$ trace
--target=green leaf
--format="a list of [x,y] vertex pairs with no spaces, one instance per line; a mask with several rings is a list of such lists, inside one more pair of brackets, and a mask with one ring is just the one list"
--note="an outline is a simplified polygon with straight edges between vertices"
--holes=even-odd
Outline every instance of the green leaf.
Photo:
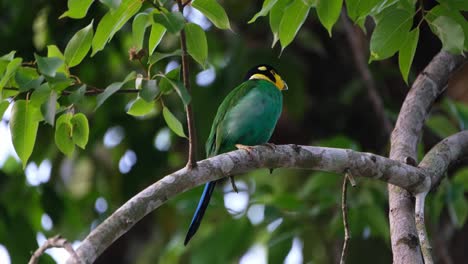
[[450,184],[447,195],[448,201],[447,203],[449,216],[454,224],[459,228],[463,227],[466,220],[468,216],[468,202],[464,195],[464,189],[462,185]]
[[97,27],[96,32],[93,38],[92,43],[92,52],[91,56],[93,56],[99,51],[103,49],[107,42],[111,40],[114,35],[133,15],[137,13],[140,8],[142,4],[142,0],[123,0],[122,4],[114,11],[110,11],[102,18]]
[[457,118],[460,124],[460,126],[461,130],[465,130],[468,129],[468,105],[463,103],[459,103],[455,102],[455,108],[458,114],[458,116]]
[[347,12],[348,16],[356,23],[361,20],[365,19],[370,13],[371,11],[381,0],[345,0],[346,4]]
[[149,57],[149,64],[154,64],[163,59],[169,57],[176,56],[180,56],[182,55],[182,51],[179,49],[176,50],[170,53],[161,53],[157,52],[153,54]]
[[425,17],[428,21],[430,25],[437,18],[441,16],[447,16],[453,19],[459,24],[460,24],[464,32],[464,40],[465,38],[464,45],[464,49],[468,51],[468,22],[465,18],[459,11],[451,9],[444,5],[437,5],[427,13]]
[[156,23],[152,23],[151,31],[150,32],[149,43],[148,47],[150,56],[154,51],[162,39],[166,31],[166,29],[163,25]]
[[164,107],[163,110],[163,116],[169,128],[177,135],[181,137],[187,138],[187,136],[185,135],[183,127],[179,120],[173,115],[167,107]]
[[317,5],[317,11],[320,22],[322,23],[327,30],[330,36],[332,36],[332,28],[333,26],[337,21],[339,17],[343,4],[343,0],[318,0]]
[[84,98],[86,90],[86,85],[82,85],[82,86],[70,94],[70,96],[68,96],[69,99],[72,104],[76,104],[78,103]]
[[34,54],[38,67],[39,71],[43,74],[48,76],[55,77],[56,74],[58,69],[63,65],[64,61],[61,59],[57,57],[50,57],[48,58],[42,57],[36,54]]
[[78,19],[85,17],[88,10],[90,6],[93,2],[93,0],[68,0],[68,10],[62,14],[59,18],[67,17]]
[[136,15],[133,21],[132,25],[133,41],[134,46],[135,45],[136,49],[141,50],[143,47],[143,42],[146,29],[150,24],[149,14],[145,13],[138,13],[140,14]]
[[73,116],[70,121],[72,126],[73,131],[72,138],[73,143],[80,147],[80,148],[85,149],[86,146],[88,142],[89,134],[89,126],[87,117],[83,114],[82,113],[78,113]]
[[458,132],[458,130],[445,116],[441,115],[433,115],[428,119],[426,123],[428,127],[432,130],[439,136],[442,138],[445,138]]
[[282,20],[284,12],[286,8],[286,6],[293,0],[279,0],[270,11],[269,20],[271,30],[273,34],[273,39],[271,47],[273,48],[279,39],[280,24]]
[[16,51],[14,50],[10,52],[9,53],[4,55],[0,57],[0,60],[4,60],[9,61],[13,60],[14,56],[16,53]]
[[453,182],[462,186],[463,186],[463,190],[466,192],[468,189],[468,167],[464,167],[456,171],[456,172],[453,178]]
[[[182,100],[184,104],[184,105],[188,105],[190,103],[191,97],[183,83],[179,81],[174,81],[164,75],[157,75],[157,76],[162,78],[161,83],[163,79],[164,80],[167,81],[167,85],[168,84],[177,92],[179,96]],[[164,91],[163,88],[165,84],[161,84],[160,82],[161,91]]]
[[208,46],[206,36],[204,31],[199,25],[192,23],[187,23],[185,27],[186,38],[187,46],[187,50],[194,60],[198,62],[205,69],[206,60],[208,55]]
[[52,126],[54,126],[55,117],[57,106],[57,95],[56,91],[52,90],[51,91],[46,101],[41,107],[41,111],[44,117],[45,122],[46,122]]
[[265,0],[262,6],[262,9],[257,13],[256,13],[252,19],[248,21],[249,24],[255,22],[256,20],[257,19],[262,16],[266,16],[272,8],[276,3],[279,0]]
[[382,60],[393,56],[400,48],[406,39],[412,24],[412,14],[406,10],[394,8],[389,8],[389,10],[383,12],[381,18],[377,20],[375,29],[371,36],[370,47],[371,56],[370,57],[370,62],[374,60]]
[[10,104],[11,103],[7,100],[2,100],[0,103],[0,123],[6,110]]
[[159,83],[159,87],[161,91],[163,94],[167,94],[173,91],[173,82],[179,82],[180,78],[180,66],[170,71],[165,75],[167,77],[165,78],[161,78],[160,82]]
[[55,137],[55,142],[59,150],[66,155],[70,157],[73,152],[75,147],[73,140],[73,128],[71,123],[72,113],[65,113],[58,118],[56,124]]
[[20,67],[17,71],[15,76],[15,80],[19,87],[19,92],[24,92],[32,89],[36,89],[40,86],[44,79],[44,76],[39,76],[36,70],[37,69],[26,67]]
[[468,2],[465,0],[437,0],[439,3],[444,4],[444,5],[453,9],[457,9],[463,11],[468,11]]
[[22,59],[20,58],[15,58],[8,63],[5,74],[1,77],[0,82],[0,100],[3,88],[7,85],[8,81],[13,77],[20,66],[22,62]]
[[50,95],[52,90],[49,84],[50,83],[44,83],[41,85],[32,93],[30,103],[36,107],[38,108],[44,103],[47,101]]
[[177,33],[184,28],[185,20],[184,16],[179,12],[161,12],[153,14],[153,18],[154,22],[163,25],[167,30],[169,32],[174,34]]
[[98,0],[102,3],[108,7],[109,9],[114,10],[116,9],[121,5],[122,1],[123,0]]
[[287,7],[282,18],[279,28],[279,37],[281,45],[283,50],[290,44],[305,21],[308,15],[310,8],[301,0],[296,0]]
[[21,160],[24,169],[26,165],[29,158],[32,153],[35,143],[40,118],[40,113],[39,108],[35,107],[28,101],[22,100],[18,100],[13,105],[11,117],[9,125],[10,125],[10,133],[11,131],[13,145],[17,154]]
[[151,103],[154,99],[160,92],[159,88],[157,85],[157,84],[156,80],[142,80],[141,87],[142,87],[140,92],[139,93],[140,97],[144,100],[149,103]]
[[104,91],[96,97],[97,103],[96,108],[95,106],[95,111],[112,95],[119,90],[120,90],[124,83],[122,82],[115,82],[117,83],[113,83],[107,87]]
[[453,19],[449,17],[445,16],[440,16],[434,20],[431,24],[431,28],[433,32],[437,35],[442,42],[443,48],[445,50],[455,54],[463,54],[464,44],[465,38],[463,30],[460,24],[459,24]]
[[73,67],[79,64],[84,58],[90,49],[93,37],[93,19],[90,24],[84,28],[75,33],[75,34],[68,43],[65,49],[64,56],[65,54],[65,61],[69,67]]
[[140,97],[139,97],[132,102],[131,102],[130,106],[127,112],[129,115],[136,116],[144,116],[150,113],[154,110],[155,102],[151,101],[152,102],[148,102],[144,100]]
[[192,2],[192,7],[193,7],[198,10],[202,13],[217,27],[221,29],[230,29],[230,25],[228,17],[225,11],[222,6],[217,3],[216,0],[196,0]]
[[408,35],[406,40],[402,46],[400,47],[399,56],[399,67],[404,80],[408,85],[408,77],[411,65],[412,65],[413,60],[416,50],[419,38],[419,29],[418,27],[414,29],[408,34]]
[[[65,57],[61,51],[60,51],[56,45],[48,45],[47,48],[47,57],[56,57],[62,60],[63,61],[65,61]],[[62,73],[68,76],[70,75],[69,71],[65,64],[62,64],[57,70],[56,72],[58,73]]]

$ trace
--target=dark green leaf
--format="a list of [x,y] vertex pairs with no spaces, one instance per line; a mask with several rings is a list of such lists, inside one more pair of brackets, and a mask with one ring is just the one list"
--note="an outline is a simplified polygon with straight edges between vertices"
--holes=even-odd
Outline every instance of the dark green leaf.
[[60,18],[67,17],[78,19],[85,17],[88,10],[90,6],[93,2],[93,0],[68,0],[68,10],[60,16]]
[[[63,61],[65,61],[65,57],[61,51],[60,51],[56,45],[48,45],[47,48],[47,57],[51,58],[52,57],[56,57],[62,60]],[[66,65],[67,64],[62,64],[57,70],[56,72],[58,73],[62,73],[68,76],[70,75],[69,71]]]
[[461,130],[465,130],[468,129],[468,105],[461,103],[455,103],[455,107],[458,114],[458,122],[459,120]]
[[453,182],[456,184],[463,186],[463,189],[465,192],[468,191],[468,167],[463,167],[465,168],[458,169],[453,178]]
[[392,56],[398,51],[406,39],[412,24],[412,14],[406,10],[394,8],[388,8],[391,10],[384,11],[376,22],[377,23],[374,31],[371,36],[370,47],[371,54],[370,61],[377,60],[382,60]]
[[416,50],[419,38],[419,28],[414,28],[408,35],[406,40],[402,46],[400,47],[399,56],[399,67],[404,80],[408,85],[408,77],[411,65],[412,65],[413,60]]
[[192,6],[198,10],[202,13],[217,27],[221,29],[230,29],[230,25],[228,17],[225,11],[222,6],[217,3],[216,0],[197,0],[192,3]]
[[[191,97],[183,83],[179,81],[174,81],[167,77],[168,76],[161,75],[157,75],[168,82],[173,89],[177,92],[179,96],[182,100],[184,104],[184,105],[188,105],[190,103]],[[164,91],[162,86],[166,84],[160,84],[161,90],[162,91]]]
[[159,87],[162,93],[166,94],[172,92],[173,90],[173,82],[179,82],[180,78],[180,66],[168,72],[166,75],[167,78],[161,78],[160,82],[159,83]]
[[319,19],[324,26],[327,30],[330,36],[332,35],[332,29],[333,25],[337,22],[339,16],[343,5],[343,0],[318,0],[317,5],[317,11]]
[[55,133],[55,142],[59,150],[63,153],[69,156],[74,152],[75,145],[72,139],[73,135],[73,128],[71,123],[72,113],[65,113],[58,118],[57,121]]
[[136,116],[144,116],[150,113],[154,110],[155,104],[155,102],[151,101],[152,102],[148,102],[144,100],[140,97],[139,97],[132,102],[131,102],[130,106],[127,112],[129,115]]
[[156,23],[152,23],[149,40],[149,52],[150,56],[154,51],[162,39],[166,31],[166,29],[163,25]]
[[371,10],[380,2],[382,1],[379,0],[346,0],[346,7],[348,16],[356,23],[361,20],[365,19],[370,13]]
[[38,127],[41,116],[39,109],[31,104],[29,101],[19,100],[14,103],[12,110],[11,118],[9,123],[11,132],[13,145],[17,154],[21,160],[24,169],[26,165],[29,158],[32,153],[35,143],[37,132]]
[[40,75],[40,77],[35,69],[27,67],[20,67],[16,73],[15,78],[15,80],[19,87],[19,92],[24,92],[29,90],[38,88],[44,80],[44,76]]
[[453,19],[449,17],[445,16],[440,16],[434,20],[431,24],[431,28],[433,32],[437,35],[442,42],[443,48],[445,50],[455,54],[462,54],[464,48],[464,44],[465,38],[463,30],[460,24],[459,24]]
[[142,0],[124,0],[115,11],[110,11],[102,18],[97,27],[96,32],[93,38],[92,43],[92,52],[91,56],[93,56],[99,51],[103,49],[107,42],[111,40],[115,33],[120,30],[123,25],[139,10],[142,4]]
[[85,149],[86,146],[88,141],[89,135],[89,126],[87,117],[83,114],[82,113],[78,113],[73,116],[70,121],[72,126],[73,131],[72,138],[73,143],[80,147],[80,148]]
[[79,64],[84,58],[90,49],[91,48],[91,44],[93,37],[93,19],[90,24],[84,28],[75,33],[75,34],[68,43],[65,49],[65,61],[69,67],[73,67]]
[[279,37],[281,45],[283,50],[291,43],[307,17],[310,9],[302,0],[294,0],[294,2],[287,7],[281,21],[279,29]]
[[270,11],[269,21],[271,30],[273,34],[272,49],[279,39],[280,24],[282,20],[284,12],[287,6],[293,0],[279,0]]
[[57,57],[51,57],[47,58],[39,56],[40,55],[34,54],[38,67],[39,71],[43,74],[48,76],[53,77],[56,75],[58,69],[63,65],[64,61],[61,59]]
[[187,23],[185,27],[186,38],[187,46],[187,50],[194,60],[198,62],[202,67],[205,67],[206,61],[208,54],[208,46],[206,36],[204,31],[199,25],[192,23]]
[[463,185],[451,184],[447,195],[448,197],[448,204],[447,202],[449,216],[454,224],[459,228],[463,227],[466,220],[468,216],[468,202],[464,195],[464,190]]
[[445,138],[458,132],[457,128],[444,116],[442,115],[435,115],[430,117],[427,121],[427,126],[442,138]]
[[5,87],[9,80],[13,77],[20,66],[22,62],[22,59],[20,58],[15,58],[8,63],[5,74],[1,77],[0,82],[0,100],[3,88]]
[[122,82],[115,82],[117,83],[113,83],[106,88],[103,93],[99,94],[96,98],[97,102],[97,104],[95,108],[95,111],[112,95],[116,92],[122,87],[124,83]]
[[262,9],[257,13],[256,13],[252,19],[248,21],[249,24],[255,22],[257,18],[258,18],[262,16],[266,16],[272,8],[275,5],[278,0],[265,0],[262,6]]
[[163,110],[163,116],[169,128],[177,135],[181,137],[187,138],[187,136],[185,135],[183,127],[179,120],[173,115],[167,107],[164,107]]
[[170,53],[161,53],[157,52],[153,54],[149,57],[149,64],[154,64],[163,59],[169,57],[176,56],[180,56],[182,55],[182,51],[179,49],[176,50]]
[[133,42],[133,43],[138,51],[139,50],[143,48],[143,42],[146,29],[150,24],[149,14],[145,13],[138,13],[140,14],[136,15],[134,19],[132,24]]
[[156,96],[160,93],[159,86],[158,88],[156,80],[142,80],[141,86],[141,90],[139,93],[139,94],[141,98],[149,103],[153,101]]
[[74,104],[78,103],[84,98],[86,90],[86,85],[83,85],[75,91],[70,94],[69,97],[70,102]]
[[468,11],[468,2],[465,0],[436,0],[439,2],[453,9],[457,9],[463,11]]
[[184,28],[185,20],[184,16],[179,12],[161,12],[153,14],[153,18],[154,22],[163,25],[167,30],[169,32],[174,34],[177,33]]
[[466,18],[458,11],[456,10],[450,9],[444,5],[437,5],[426,14],[425,18],[429,21],[429,25],[437,18],[441,16],[447,16],[451,18],[457,22],[459,24],[460,24],[464,32],[464,40],[465,38],[464,45],[464,49],[468,51],[468,22]]
[[41,85],[32,93],[30,103],[36,107],[38,108],[44,103],[47,101],[52,91],[50,86],[48,83],[44,83]]

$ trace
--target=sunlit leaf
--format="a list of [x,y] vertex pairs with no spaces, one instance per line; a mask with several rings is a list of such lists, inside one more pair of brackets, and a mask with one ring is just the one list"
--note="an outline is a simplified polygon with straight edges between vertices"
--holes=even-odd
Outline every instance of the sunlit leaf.
[[166,31],[166,29],[163,25],[156,23],[152,23],[149,40],[149,54],[152,55],[157,46],[160,42]]
[[115,33],[120,30],[125,23],[139,10],[142,4],[142,0],[123,0],[123,1],[116,10],[107,12],[105,16],[101,20],[98,25],[94,36],[92,42],[92,52],[91,56],[93,56],[99,51],[103,49],[107,42],[111,40]]
[[395,8],[390,8],[392,9],[384,12],[378,20],[374,31],[372,34],[370,44],[370,53],[371,51],[370,61],[377,60],[382,60],[392,56],[398,51],[406,39],[412,24],[412,14],[406,10]]
[[141,90],[139,93],[140,97],[144,100],[149,103],[153,101],[156,96],[160,93],[159,86],[158,88],[156,80],[142,80],[141,86]]
[[133,21],[132,26],[133,39],[133,43],[138,50],[142,49],[143,47],[143,42],[146,29],[150,24],[149,14],[145,13],[138,13],[140,14],[136,15]]
[[56,75],[58,69],[63,65],[64,61],[61,59],[57,57],[47,57],[49,58],[42,57],[36,54],[35,53],[35,58],[40,72],[45,75],[53,77]]
[[44,83],[41,85],[32,93],[30,101],[31,104],[38,108],[44,103],[46,102],[50,95],[52,90],[49,84],[50,83]]
[[271,47],[272,47],[276,44],[279,39],[280,24],[282,20],[284,12],[287,6],[292,0],[279,0],[273,7],[270,12],[269,19],[270,27],[273,34],[273,39]]
[[208,54],[208,46],[206,36],[204,31],[199,25],[192,23],[187,23],[185,27],[186,38],[187,46],[187,50],[194,60],[198,62],[202,67],[205,67],[206,61]]
[[87,117],[83,114],[79,113],[74,115],[73,116],[70,121],[72,126],[73,131],[72,138],[73,143],[80,147],[80,148],[85,149],[86,146],[88,142],[89,134],[89,126]]
[[412,65],[413,60],[416,50],[419,38],[419,28],[414,28],[408,35],[406,40],[402,46],[400,47],[399,56],[399,66],[402,76],[406,83],[408,83],[408,77],[411,65]]
[[279,0],[266,0],[263,2],[262,9],[258,12],[252,18],[252,19],[248,21],[249,24],[255,22],[256,20],[257,19],[262,16],[266,16],[268,13],[276,3]]
[[[63,54],[56,45],[48,45],[47,48],[47,57],[56,57],[62,60],[63,61],[65,61],[65,57]],[[62,64],[57,70],[56,72],[65,74],[67,77],[70,74],[68,69],[65,64]]]
[[452,53],[457,54],[461,54],[463,51],[465,38],[463,30],[460,24],[459,24],[453,19],[446,16],[442,16],[435,19],[431,24],[431,28],[433,31],[439,38],[442,41],[443,49]]
[[179,12],[160,12],[154,14],[153,17],[154,22],[163,25],[167,30],[169,32],[174,34],[177,33],[184,28],[185,23],[185,19],[183,15]]
[[3,88],[5,87],[8,82],[14,75],[20,66],[22,62],[22,59],[20,58],[15,58],[8,63],[5,74],[1,77],[0,82],[0,100]]
[[56,122],[55,138],[55,142],[59,150],[63,153],[70,157],[73,152],[75,147],[72,137],[73,137],[73,128],[71,123],[72,113],[65,113],[58,118]]
[[4,114],[10,103],[8,100],[3,100],[1,101],[0,102],[0,121],[1,121]]
[[84,58],[90,49],[91,48],[91,44],[93,37],[93,20],[88,26],[87,26],[75,33],[75,34],[68,43],[65,49],[64,55],[65,57],[65,61],[69,67],[73,67],[79,64]]
[[31,104],[29,101],[19,100],[14,103],[12,110],[10,122],[9,122],[13,145],[17,154],[21,160],[24,168],[26,165],[29,158],[32,153],[34,147],[39,123],[41,116],[39,109]]
[[468,51],[468,22],[467,20],[459,11],[451,9],[444,5],[437,5],[428,12],[427,13],[425,17],[429,22],[429,26],[436,19],[441,16],[445,16],[449,17],[457,22],[462,28],[464,32],[464,49]]
[[148,102],[144,100],[140,97],[139,97],[132,102],[131,102],[130,106],[127,112],[129,115],[136,116],[144,116],[150,113],[154,110],[155,105],[154,101]]
[[108,7],[109,9],[114,10],[118,8],[122,2],[122,0],[98,0],[102,3]]
[[164,107],[163,110],[163,116],[169,128],[177,135],[181,137],[187,138],[187,136],[185,134],[183,127],[181,123],[171,112],[167,107]]
[[217,0],[194,0],[191,5],[202,13],[217,27],[221,29],[230,29],[230,25],[228,17],[224,9],[220,4],[215,1]]
[[85,17],[87,12],[89,8],[93,2],[93,0],[68,0],[68,10],[61,15],[60,18],[67,17],[73,18],[77,19]]
[[345,0],[346,4],[347,13],[349,17],[350,17],[352,21],[357,22],[363,19],[370,14],[370,11],[382,0]]
[[330,36],[332,35],[332,28],[333,26],[337,21],[339,17],[343,4],[343,0],[318,0],[317,5],[317,13],[320,21],[324,26],[327,30]]
[[308,15],[310,8],[301,0],[296,0],[287,7],[282,18],[279,29],[279,37],[281,45],[283,50],[290,44],[305,21]]
[[51,91],[46,101],[41,107],[41,111],[44,117],[45,122],[51,125],[52,126],[54,126],[56,110],[57,109],[56,104],[57,106],[57,95],[56,91],[52,90]]

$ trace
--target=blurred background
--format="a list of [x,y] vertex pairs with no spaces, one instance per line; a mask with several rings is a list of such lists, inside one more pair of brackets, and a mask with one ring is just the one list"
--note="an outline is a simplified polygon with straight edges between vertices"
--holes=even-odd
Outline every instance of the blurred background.
[[[364,66],[371,72],[372,81],[364,81],[355,56],[362,56],[367,63],[369,37],[341,18],[335,26],[332,38],[319,22],[313,10],[292,44],[281,53],[279,46],[271,48],[272,37],[267,18],[263,17],[253,24],[246,23],[261,7],[262,1],[244,1],[220,0],[231,21],[232,31],[220,31],[196,10],[187,7],[186,17],[202,26],[207,33],[209,49],[208,66],[205,70],[193,62],[190,66],[193,103],[198,140],[198,159],[204,159],[204,147],[217,107],[230,90],[239,84],[250,67],[260,63],[267,63],[276,67],[290,88],[284,94],[284,110],[271,141],[276,144],[289,143],[347,148],[388,155],[389,135],[409,87],[402,79],[396,57]],[[95,97],[90,97],[75,108],[90,120],[90,138],[86,150],[76,149],[71,159],[58,152],[53,139],[54,128],[41,122],[35,147],[29,163],[24,171],[12,147],[8,126],[10,111],[6,112],[0,123],[0,263],[27,263],[31,255],[45,239],[58,233],[77,246],[86,235],[128,199],[149,185],[186,164],[187,140],[176,136],[167,127],[158,108],[142,119],[126,114],[128,104],[136,95],[115,94],[94,113]],[[341,195],[342,175],[319,172],[277,169],[271,175],[266,169],[235,177],[240,193],[233,193],[230,184],[221,184],[216,190],[200,230],[187,247],[182,246],[184,237],[203,187],[191,190],[170,201],[138,223],[99,257],[97,263],[338,263],[344,235],[341,214]],[[45,55],[47,45],[55,44],[62,50],[76,31],[88,25],[94,17],[96,23],[106,11],[104,6],[94,2],[86,18],[79,20],[58,17],[67,9],[67,1],[0,1],[0,56],[14,50],[27,61],[32,61],[34,53]],[[466,263],[468,259],[465,244],[468,237],[468,205],[465,195],[468,185],[468,171],[461,162],[429,197],[426,219],[436,258],[441,263]],[[386,184],[359,178],[357,187],[349,190],[349,217],[352,238],[350,244],[349,263],[391,263]],[[467,65],[452,79],[447,91],[437,100],[426,126],[419,150],[421,155],[443,138],[468,127],[468,69]],[[84,83],[103,88],[115,81],[120,81],[132,70],[141,71],[140,64],[128,60],[128,50],[132,47],[131,24],[127,23],[105,49],[72,70]],[[409,80],[410,84],[441,48],[441,43],[424,24]],[[40,263],[63,263],[68,255],[64,249],[51,249],[41,258]],[[183,106],[175,93],[165,98],[165,103],[180,120],[184,120]],[[169,52],[178,48],[178,36],[167,35],[158,47],[158,52]],[[180,62],[175,56],[157,63],[157,71],[166,72],[178,66]],[[427,9],[437,2],[425,1]],[[372,20],[366,24],[372,30]]]

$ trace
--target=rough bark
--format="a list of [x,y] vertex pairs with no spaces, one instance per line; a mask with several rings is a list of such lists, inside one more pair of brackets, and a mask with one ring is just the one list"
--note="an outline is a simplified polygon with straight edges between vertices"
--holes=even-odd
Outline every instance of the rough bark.
[[[460,55],[454,55],[441,50],[419,76],[418,76],[407,96],[403,104],[396,124],[391,136],[391,145],[390,158],[401,161],[417,161],[417,146],[425,120],[434,101],[446,87],[450,75],[464,62],[465,58]],[[391,240],[394,264],[423,263],[421,256],[415,224],[414,203],[412,196],[409,192],[399,187],[390,184],[388,187],[389,195],[389,212]]]

